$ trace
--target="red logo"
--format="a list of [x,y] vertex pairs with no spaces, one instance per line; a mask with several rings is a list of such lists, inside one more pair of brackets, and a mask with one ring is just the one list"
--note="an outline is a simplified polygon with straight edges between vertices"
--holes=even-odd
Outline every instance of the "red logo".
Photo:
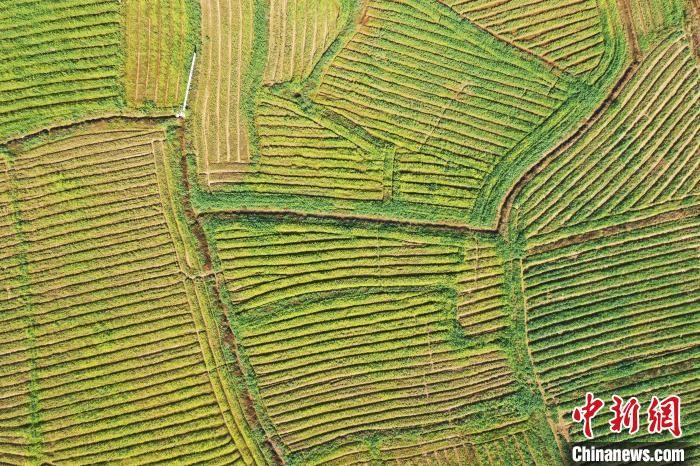
[[[649,434],[660,434],[666,431],[670,432],[676,439],[682,436],[680,407],[681,403],[680,397],[672,395],[661,400],[656,396],[652,396],[647,412],[648,430]],[[618,395],[612,395],[612,404],[609,411],[613,413],[612,419],[608,422],[610,431],[616,433],[621,433],[624,429],[632,436],[640,430],[640,403],[636,397],[631,397],[626,401]],[[595,397],[592,392],[587,392],[584,405],[575,407],[572,413],[572,420],[577,423],[583,423],[583,433],[586,438],[594,439],[592,421],[605,404],[603,400]]]
[[629,434],[635,434],[639,429],[639,415],[640,405],[636,397],[632,397],[623,406],[623,399],[616,395],[612,395],[613,404],[609,409],[614,413],[614,417],[609,422],[611,432],[620,433],[623,428],[628,430]]
[[652,434],[668,431],[676,438],[680,438],[682,434],[680,420],[680,397],[673,395],[667,397],[660,401],[656,396],[653,396],[647,412],[648,418],[648,432]]
[[603,401],[594,397],[592,393],[588,392],[586,395],[586,402],[583,406],[575,408],[572,414],[573,420],[578,423],[583,422],[583,431],[585,436],[591,440],[593,437],[591,422],[598,412],[604,405]]

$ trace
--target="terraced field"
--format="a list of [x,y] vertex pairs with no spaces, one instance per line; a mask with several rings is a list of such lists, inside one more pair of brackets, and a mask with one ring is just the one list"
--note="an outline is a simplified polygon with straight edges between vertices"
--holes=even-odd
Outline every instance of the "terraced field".
[[700,96],[697,91],[700,76],[687,42],[681,35],[668,36],[650,53],[617,100],[617,105],[594,123],[586,134],[560,154],[546,167],[547,175],[541,175],[542,184],[530,184],[526,209],[523,214],[528,219],[526,231],[546,233],[566,225],[576,224],[602,217],[639,209],[697,194],[700,174],[699,142],[697,121],[700,110]]
[[307,78],[317,63],[331,44],[337,37],[348,17],[351,2],[340,0],[274,0],[270,2],[269,21],[268,56],[263,79],[266,84],[280,83]]
[[[464,422],[476,437],[497,428],[532,436],[527,425],[516,427],[508,416],[515,414],[523,387],[515,378],[508,355],[497,342],[508,326],[497,271],[503,267],[492,239],[446,235],[388,227],[381,224],[349,227],[333,222],[215,219],[210,226],[217,257],[228,286],[228,298],[239,314],[235,322],[255,381],[259,409],[269,421],[269,434],[279,439],[285,451],[311,462],[330,443],[342,445],[350,438],[366,442],[370,434],[398,429],[428,428],[443,432],[456,422]],[[456,431],[454,440],[446,445],[475,444]],[[399,458],[404,451],[397,446],[381,454]],[[335,454],[345,458],[353,448],[351,443]],[[373,456],[366,451],[353,453],[367,462]],[[499,414],[489,419],[485,413],[498,408]]]
[[[581,136],[555,153],[524,188],[511,211],[513,234],[524,235],[526,257],[520,261],[528,342],[545,399],[562,415],[580,402],[580,394],[587,391],[609,396],[613,393],[646,398],[657,392],[678,394],[684,401],[684,437],[692,445],[697,445],[700,382],[697,376],[700,289],[699,222],[700,154],[698,150],[698,70],[686,38],[675,33],[660,41],[648,54],[615,101]],[[605,433],[606,416],[597,421]],[[647,441],[654,440],[649,434],[637,436]],[[696,458],[700,451],[695,448],[689,454]]]
[[536,54],[547,62],[575,74],[585,74],[597,67],[604,52],[604,38],[598,1],[560,1],[556,0],[532,1],[511,0],[495,2],[488,0],[447,0],[445,3],[476,24],[494,33],[503,40]]
[[525,61],[498,43],[488,43],[484,33],[437,7],[428,16],[418,1],[396,2],[373,2],[363,13],[363,23],[346,47],[337,55],[323,74],[315,99],[379,138],[394,143],[398,147],[395,166],[399,195],[405,201],[467,208],[472,205],[481,181],[501,157],[554,112],[571,93],[571,82],[567,77],[554,75],[541,66]]
[[159,460],[249,462],[253,455],[241,438],[238,408],[223,381],[212,375],[220,349],[208,345],[204,303],[200,301],[203,283],[188,279],[187,259],[171,207],[165,174],[165,134],[159,127],[139,125],[89,126],[11,147],[3,184],[3,239],[15,238],[9,251],[3,248],[1,351],[2,420],[3,434],[0,462],[23,463],[23,458],[70,464],[125,461],[133,463]]
[[25,134],[28,127],[40,128],[62,124],[94,114],[115,113],[123,104],[120,76],[120,8],[118,2],[79,0],[33,1],[18,2],[3,0],[0,5],[0,142]]
[[700,51],[698,6],[687,0],[147,0],[0,0],[0,465],[131,464],[545,466],[570,464],[569,447],[585,438],[571,414],[589,391],[607,402],[592,426],[598,441],[630,440],[607,429],[612,394],[642,402],[640,430],[632,439],[650,446],[671,437],[646,431],[646,405],[652,396],[679,395],[687,464],[700,464]]
[[201,13],[202,49],[200,63],[197,68],[198,84],[195,103],[196,115],[193,126],[194,145],[199,155],[199,171],[208,185],[239,179],[239,174],[246,171],[250,160],[249,135],[249,120],[244,108],[244,100],[249,88],[246,84],[246,75],[253,51],[253,26],[254,0],[225,1],[221,0],[209,0],[201,2]]
[[126,47],[127,56],[126,69],[126,94],[129,105],[137,108],[153,106],[160,108],[173,108],[182,104],[193,47],[188,42],[192,25],[192,12],[187,9],[185,0],[163,0],[152,2],[130,0],[125,2],[126,13],[125,20],[127,42]]
[[270,94],[263,96],[258,106],[255,120],[260,146],[260,156],[252,174],[244,176],[240,188],[258,193],[290,193],[341,199],[380,200],[384,197],[384,161],[381,154],[365,139],[310,115],[294,101]]

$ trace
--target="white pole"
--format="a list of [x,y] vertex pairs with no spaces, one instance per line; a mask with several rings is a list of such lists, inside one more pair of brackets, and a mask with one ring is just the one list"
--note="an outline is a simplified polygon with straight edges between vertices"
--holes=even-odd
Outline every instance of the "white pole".
[[196,52],[194,52],[191,64],[188,80],[187,86],[185,94],[181,112],[176,115],[179,118],[184,118],[185,114],[186,106],[192,79],[195,64],[196,56]]

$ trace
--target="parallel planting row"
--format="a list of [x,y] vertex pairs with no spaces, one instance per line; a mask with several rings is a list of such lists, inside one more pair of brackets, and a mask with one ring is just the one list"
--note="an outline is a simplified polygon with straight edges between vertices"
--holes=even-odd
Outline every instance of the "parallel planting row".
[[537,1],[513,0],[494,2],[490,0],[448,0],[444,2],[453,8],[462,16],[494,33],[503,40],[537,55],[547,62],[576,75],[586,74],[590,72],[599,64],[605,49],[605,40],[601,23],[601,15],[599,3],[594,0],[541,0]]
[[309,76],[318,61],[338,35],[347,19],[350,2],[346,0],[270,0],[268,32],[267,62],[264,73],[264,84],[280,83],[303,79]]
[[185,92],[188,71],[195,45],[187,42],[190,36],[192,9],[187,7],[188,0],[162,0],[145,2],[141,0],[127,0],[125,3],[126,67],[125,92],[129,105],[138,108],[148,108],[152,106],[171,109],[182,104]]
[[105,0],[4,1],[0,2],[0,132],[0,142],[35,133],[45,128],[60,126],[92,118],[136,112],[173,112],[183,101],[189,66],[194,50],[193,33],[196,10],[190,0],[125,1]]
[[313,98],[373,135],[398,146],[395,165],[399,199],[411,202],[468,209],[473,204],[482,180],[502,157],[555,111],[572,93],[572,79],[556,75],[535,60],[526,60],[523,55],[459,18],[453,11],[439,4],[427,5],[411,0],[396,2],[378,0],[369,3],[355,34],[322,74],[320,86]]
[[[207,191],[217,191],[207,202],[209,206],[300,207],[316,211],[349,208],[361,212],[464,223],[486,188],[489,206],[504,186],[494,187],[494,170],[509,172],[509,166],[543,150],[548,141],[583,115],[603,91],[593,89],[570,70],[504,41],[459,15],[461,5],[436,2],[374,0],[355,10],[346,1],[325,1],[313,6],[303,1],[255,2],[248,0],[234,8],[222,1],[202,2],[203,47],[196,80],[193,131],[198,170]],[[619,70],[625,48],[618,45],[622,32],[608,3],[577,2],[569,5],[576,32],[568,39],[553,37],[552,47],[584,65],[587,80]],[[529,12],[503,4],[504,11],[514,12],[518,22],[530,22]],[[532,6],[552,28],[548,21],[554,9],[551,4]],[[230,28],[237,20],[243,27]],[[346,17],[355,12],[354,22]],[[515,181],[511,175],[504,185]]]
[[194,106],[195,114],[192,127],[194,147],[198,155],[198,170],[207,185],[239,180],[240,174],[247,171],[250,158],[249,120],[244,108],[244,101],[250,90],[245,81],[253,50],[254,24],[254,0],[227,1],[223,0],[202,0],[201,5],[201,34],[202,48],[197,66],[197,85]]
[[[229,304],[235,313],[234,325],[254,380],[257,408],[269,434],[274,437],[289,457],[330,464],[351,464],[350,457],[363,464],[377,456],[368,447],[377,433],[387,447],[380,455],[388,460],[429,452],[433,443],[446,449],[475,444],[473,435],[512,425],[519,412],[528,420],[531,408],[519,405],[526,394],[514,376],[509,354],[496,342],[508,325],[503,306],[502,267],[494,241],[486,237],[466,237],[383,225],[360,225],[321,221],[275,220],[255,217],[235,219],[214,218],[208,224],[218,263],[226,280]],[[434,440],[419,448],[399,447],[403,435],[428,435]],[[512,428],[524,436],[541,434],[526,433],[531,427]],[[439,441],[436,436],[449,431],[453,433]]]
[[[556,241],[538,236],[523,265],[528,338],[536,369],[549,401],[554,401],[565,413],[580,403],[583,392],[590,391],[609,399],[612,393],[646,400],[653,396],[680,395],[683,401],[684,440],[695,444],[700,436],[700,383],[696,369],[700,355],[700,256],[700,199],[694,199],[695,207],[673,208],[657,213],[648,209],[629,219],[611,219],[604,224],[586,226]],[[599,423],[601,434],[608,431],[602,418]],[[641,434],[637,438],[650,440],[650,436]]]
[[121,77],[121,21],[120,4],[114,1],[64,0],[18,2],[11,0],[1,0],[0,5],[0,143],[12,137],[57,124],[64,124],[97,113],[114,113],[124,105]]
[[176,459],[183,464],[249,464],[260,456],[244,442],[245,430],[234,393],[218,376],[215,368],[222,363],[220,343],[210,333],[213,329],[203,281],[186,279],[193,256],[187,253],[171,206],[172,184],[165,179],[165,135],[162,128],[146,125],[99,125],[82,127],[12,146],[0,177],[0,236],[4,246],[1,251],[0,295],[0,422],[2,426],[0,461],[4,464],[53,463],[89,464],[125,461],[134,464]]
[[292,100],[265,93],[259,100],[255,120],[260,147],[260,156],[251,173],[246,175],[238,189],[262,193],[301,194],[339,199],[378,200],[383,199],[384,163],[382,156],[372,144],[342,127],[320,118],[313,117]]
[[[524,315],[530,354],[546,401],[555,415],[563,418],[562,429],[574,429],[573,442],[582,439],[580,426],[569,426],[571,408],[581,403],[587,390],[608,401],[612,394],[648,401],[653,396],[679,395],[682,400],[683,440],[694,446],[700,437],[700,382],[697,372],[700,344],[700,159],[698,131],[700,99],[697,62],[684,36],[675,33],[654,44],[613,102],[577,137],[561,146],[545,159],[519,194],[510,212],[510,238],[525,246],[518,268],[522,282]],[[609,438],[608,413],[596,418],[595,427],[598,437]],[[635,438],[644,443],[660,440],[642,430]],[[688,448],[686,459],[699,457],[700,449]]]
[[642,208],[700,193],[700,141],[698,121],[700,113],[699,75],[696,61],[684,37],[676,34],[668,37],[653,49],[613,105],[574,143],[558,151],[535,181],[527,185],[523,193],[519,220],[528,235],[550,232],[561,227]]
[[[379,443],[377,457],[380,464],[395,465],[409,465],[440,466],[469,465],[500,466],[505,464],[512,465],[551,465],[559,463],[558,454],[553,448],[551,434],[541,418],[514,418],[507,423],[496,425],[484,430],[474,431],[458,427],[437,427],[423,430],[418,434],[399,436],[390,440],[383,440]],[[329,466],[366,465],[370,450],[368,444],[357,441],[347,444],[317,460],[314,464]]]

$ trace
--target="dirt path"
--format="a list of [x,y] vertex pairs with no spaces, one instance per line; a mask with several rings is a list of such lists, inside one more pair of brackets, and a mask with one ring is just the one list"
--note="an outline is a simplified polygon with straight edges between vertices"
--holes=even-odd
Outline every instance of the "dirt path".
[[635,63],[641,59],[642,55],[639,46],[639,41],[633,21],[630,0],[618,0],[618,4],[621,12],[621,17],[625,31],[632,53],[632,58]]
[[533,254],[538,254],[562,248],[573,245],[591,241],[600,238],[611,236],[622,232],[639,229],[663,223],[678,221],[690,217],[700,215],[700,206],[692,206],[690,207],[680,207],[674,210],[667,212],[663,212],[648,218],[626,222],[567,237],[553,242],[532,248],[529,252]]
[[[202,222],[202,218],[196,214],[192,206],[190,197],[191,187],[189,180],[190,173],[185,154],[187,145],[184,127],[180,125],[177,130],[177,135],[180,145],[181,154],[179,158],[182,181],[184,189],[183,196],[183,209],[189,227],[197,242],[197,247],[203,258],[204,275],[214,274],[213,286],[215,295],[214,302],[221,312],[222,324],[222,338],[224,342],[235,356],[237,363],[236,367],[229,367],[241,380],[244,376],[243,367],[237,341],[233,331],[226,307],[221,297],[222,280],[221,276],[215,273],[212,259]],[[246,389],[244,398],[239,398],[243,403],[243,411],[249,424],[257,426],[262,426],[258,419],[254,401],[250,392]],[[266,431],[265,442],[276,455],[273,460],[276,465],[284,464],[284,455]]]
[[520,283],[520,290],[522,299],[524,326],[525,333],[524,338],[530,366],[532,370],[533,376],[545,408],[545,417],[555,438],[558,450],[565,465],[568,465],[568,456],[565,452],[564,446],[561,444],[560,436],[567,437],[566,433],[557,422],[556,424],[549,415],[546,394],[540,379],[537,374],[528,336],[528,309],[525,286],[525,281],[523,272],[524,268],[522,258],[517,260],[518,276]]
[[480,233],[493,235],[498,234],[496,230],[476,228],[470,225],[450,222],[443,222],[424,220],[406,219],[391,217],[385,217],[377,215],[369,215],[349,213],[315,212],[305,212],[286,209],[263,208],[251,209],[243,208],[241,209],[229,210],[218,212],[206,212],[197,214],[201,216],[209,216],[221,218],[234,218],[238,216],[255,215],[278,216],[292,217],[304,219],[310,219],[355,220],[379,223],[389,223],[399,225],[418,227],[426,227],[457,232],[461,232]]

